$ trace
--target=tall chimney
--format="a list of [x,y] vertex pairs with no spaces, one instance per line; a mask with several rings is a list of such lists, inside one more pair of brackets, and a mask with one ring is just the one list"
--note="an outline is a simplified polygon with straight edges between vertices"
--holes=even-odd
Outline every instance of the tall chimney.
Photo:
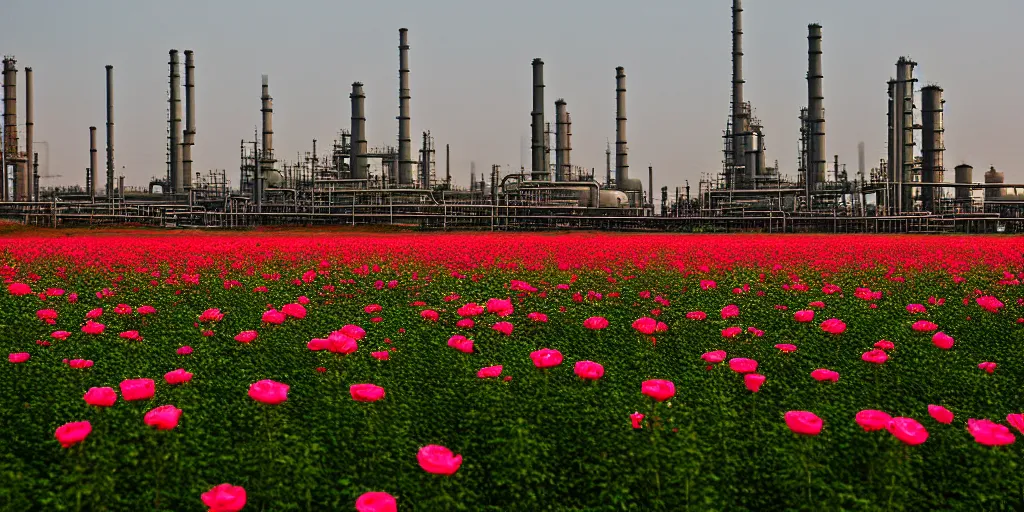
[[262,75],[262,88],[261,101],[262,105],[261,109],[262,115],[262,155],[259,166],[262,174],[262,170],[267,169],[272,169],[275,161],[274,156],[272,119],[273,115],[272,98],[269,94],[268,75]]
[[19,146],[17,124],[16,80],[17,76],[16,61],[13,57],[7,57],[3,61],[4,95],[4,154],[6,158],[6,165],[0,174],[2,179],[0,200],[7,200],[15,197],[16,191],[8,190],[10,177],[7,173],[7,166],[13,166],[15,173],[15,183],[19,182]]
[[564,154],[564,159],[563,163],[564,167],[563,176],[563,180],[570,180],[572,172],[571,157],[572,144],[571,141],[572,134],[571,125],[571,112],[565,111],[565,127]]
[[732,135],[732,152],[733,170],[726,174],[727,188],[733,187],[733,180],[738,180],[740,174],[739,169],[744,166],[746,148],[745,144],[748,127],[746,126],[748,117],[744,112],[745,103],[744,96],[742,33],[742,0],[733,0],[733,25],[732,29],[733,41],[732,113],[731,119]]
[[20,196],[20,200],[31,200],[33,196],[33,180],[29,176],[29,170],[30,162],[33,158],[34,132],[33,80],[32,67],[25,67],[25,111],[26,121],[25,130],[26,146],[25,148],[26,160],[21,173],[23,179],[19,180]]
[[350,166],[351,178],[356,179],[367,179],[365,159],[367,148],[365,129],[365,121],[363,84],[359,82],[353,82],[350,96],[351,102],[351,125]]
[[[921,88],[922,106],[922,147],[921,151],[922,161],[922,174],[921,181],[925,183],[940,183],[944,181],[943,152],[944,154],[943,99],[943,89],[935,84]],[[924,186],[920,189],[924,210],[936,213],[936,198],[940,197],[941,190],[933,187]]]
[[808,185],[808,190],[814,190],[817,185],[826,181],[825,123],[823,101],[823,84],[821,40],[821,25],[811,23],[808,27],[808,54],[809,62],[807,78],[808,86],[808,110],[810,134],[809,154]]
[[114,190],[114,98],[113,69],[113,65],[106,65],[106,95],[107,111],[106,134],[107,169],[106,184],[106,196],[112,199]]
[[402,27],[399,31],[400,39],[400,63],[399,76],[400,80],[399,91],[400,108],[399,117],[399,164],[398,181],[400,185],[413,185],[413,168],[414,162],[411,155],[411,140],[410,105],[411,97],[409,79],[409,58],[408,29]]
[[566,108],[566,103],[564,99],[559,99],[555,101],[556,111],[556,131],[555,150],[556,154],[555,181],[566,181],[568,173],[567,164],[567,126],[568,122]]
[[862,141],[858,143],[858,175],[860,180],[864,181],[865,177],[864,175],[865,171],[865,143]]
[[450,171],[450,145],[446,143],[446,161],[445,159],[446,167],[446,174],[445,185],[449,185],[451,180]]
[[626,129],[626,76],[624,72],[624,67],[616,67],[616,100],[617,104],[616,113],[616,186],[617,190],[627,190],[629,177],[628,168],[628,155]]
[[89,192],[91,200],[94,201],[98,193],[99,172],[96,143],[96,126],[90,126],[89,129],[90,151],[90,165],[89,170],[90,182],[90,188]]
[[170,90],[169,99],[169,127],[168,131],[169,145],[170,174],[169,179],[172,193],[182,193],[181,161],[182,157],[181,142],[181,104],[180,95],[181,85],[180,80],[178,51],[173,49],[169,51],[169,86]]
[[545,155],[546,145],[545,141],[544,98],[543,63],[540,58],[536,58],[532,61],[533,69],[533,106],[531,128],[532,126],[532,138],[531,143],[532,147],[531,176],[532,180],[549,180],[548,168],[545,164]]
[[195,125],[194,69],[194,54],[192,50],[185,50],[185,128],[182,149],[182,180],[185,191],[192,188],[192,147],[194,143],[196,130]]

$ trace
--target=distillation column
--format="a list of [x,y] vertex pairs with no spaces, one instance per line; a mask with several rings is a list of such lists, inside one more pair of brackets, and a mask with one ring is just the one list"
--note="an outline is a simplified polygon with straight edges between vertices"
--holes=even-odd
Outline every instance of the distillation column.
[[823,100],[823,83],[821,37],[821,25],[811,23],[808,27],[808,73],[807,77],[808,87],[808,126],[810,130],[808,156],[807,184],[809,193],[826,180],[825,122]]
[[531,127],[532,129],[531,152],[531,180],[549,180],[546,153],[544,111],[544,98],[543,63],[542,59],[536,58],[532,61],[533,71],[533,106]]
[[400,63],[399,76],[400,80],[399,93],[400,106],[399,121],[399,160],[398,181],[400,185],[412,186],[413,182],[413,168],[414,162],[411,155],[410,103],[411,99],[409,79],[409,48],[407,36],[408,30],[402,27],[399,31],[400,37]]
[[732,60],[733,68],[732,91],[732,116],[731,123],[732,135],[732,160],[733,168],[726,173],[726,188],[741,187],[737,182],[744,164],[746,147],[746,136],[749,129],[747,121],[749,117],[744,111],[744,90],[742,36],[742,0],[733,0],[733,46]]
[[192,148],[194,144],[196,131],[195,123],[194,70],[194,55],[192,50],[185,50],[185,128],[182,149],[182,184],[184,191],[191,189],[193,176],[192,171]]
[[556,110],[556,128],[555,155],[556,159],[555,176],[555,181],[567,181],[569,174],[568,145],[568,134],[567,129],[568,121],[568,117],[566,109],[566,103],[564,99],[559,99],[555,102]]
[[106,65],[106,101],[107,105],[106,140],[106,150],[107,154],[106,169],[106,197],[113,200],[114,194],[114,100],[113,77],[113,65]]
[[[942,88],[936,85],[931,85],[921,88],[922,108],[922,147],[921,151],[922,161],[922,172],[921,183],[940,183],[944,181],[944,166],[943,162],[944,144],[943,109]],[[923,210],[933,213],[937,213],[937,199],[941,198],[941,188],[922,186],[921,191]]]
[[365,121],[363,84],[359,82],[353,82],[350,96],[351,102],[351,122],[350,167],[351,179],[367,179],[366,157],[367,145],[365,130]]
[[32,200],[34,188],[34,179],[30,177],[29,169],[30,165],[33,161],[34,129],[34,123],[33,72],[31,67],[25,67],[25,114],[26,118],[25,131],[25,161],[22,167],[21,174],[22,178],[19,180],[20,200],[25,201]]
[[181,142],[181,106],[180,95],[181,85],[180,80],[178,51],[171,49],[169,53],[169,93],[169,126],[168,133],[169,143],[168,147],[169,153],[169,175],[171,193],[178,194],[182,192],[181,161],[182,157]]

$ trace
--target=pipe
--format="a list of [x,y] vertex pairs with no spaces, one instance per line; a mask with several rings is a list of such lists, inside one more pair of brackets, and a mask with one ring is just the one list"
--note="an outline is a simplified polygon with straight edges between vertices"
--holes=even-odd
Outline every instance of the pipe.
[[350,96],[351,102],[351,132],[350,155],[350,174],[353,179],[367,179],[365,164],[365,154],[367,150],[367,144],[365,130],[365,121],[363,84],[359,82],[353,82]]
[[185,127],[182,151],[182,180],[183,188],[187,190],[192,188],[192,148],[194,144],[196,131],[195,118],[194,55],[193,50],[185,50]]
[[450,175],[450,145],[446,143],[446,177],[445,181],[446,185],[450,185],[451,176]]
[[29,163],[30,157],[34,154],[33,150],[34,140],[34,116],[33,93],[33,75],[31,67],[25,67],[25,114],[26,118],[25,133],[25,148],[26,160],[21,172],[22,178],[19,182],[20,194],[21,200],[25,201],[30,200],[33,196],[34,183],[32,179],[29,179]]
[[555,155],[556,159],[555,174],[555,182],[567,181],[568,172],[567,151],[566,146],[567,138],[567,134],[566,130],[568,122],[566,108],[566,103],[564,99],[559,99],[555,101],[556,113],[556,126]]
[[106,65],[106,95],[107,111],[106,134],[107,169],[106,184],[106,196],[112,199],[114,186],[114,104],[113,65]]
[[653,214],[654,203],[654,199],[653,192],[654,194],[653,179],[653,166],[649,164],[648,172],[649,170],[649,188],[648,186],[649,204]]
[[571,113],[566,110],[565,117],[565,124],[564,159],[565,170],[563,173],[564,179],[568,180],[572,179],[571,151],[572,149],[571,139],[572,135],[572,130]]
[[[39,157],[38,153],[33,153],[33,177],[31,191],[31,197],[27,200],[39,201],[39,175],[38,173]],[[26,68],[26,70],[30,70],[32,68]]]
[[273,169],[274,157],[272,119],[273,115],[272,98],[269,94],[268,75],[262,75],[262,91],[261,98],[262,106],[261,110],[262,114],[262,157],[259,163],[261,174],[263,169]]
[[400,79],[399,92],[400,107],[399,118],[399,160],[398,181],[399,185],[413,185],[413,162],[411,154],[410,104],[411,98],[409,80],[409,60],[408,29],[402,27],[399,31],[400,39],[400,64],[399,75]]
[[180,93],[181,85],[180,80],[178,51],[173,49],[169,51],[169,126],[168,133],[169,143],[168,147],[169,155],[169,178],[171,193],[182,193],[181,162],[182,158],[181,141],[181,105]]
[[605,186],[610,188],[612,183],[611,174],[611,154],[610,143],[606,147],[606,179]]
[[534,180],[548,180],[544,151],[546,145],[544,141],[545,134],[544,103],[543,61],[539,58],[535,58],[532,62],[533,70],[533,110],[531,114],[531,127],[532,131],[531,142],[531,173]]
[[732,188],[732,181],[736,180],[739,176],[738,168],[743,166],[745,155],[745,137],[748,130],[746,124],[747,117],[744,113],[745,102],[744,96],[743,62],[742,39],[743,32],[742,27],[742,0],[733,0],[733,51],[732,56],[733,62],[732,97],[732,152],[733,168],[732,172],[726,174],[726,188]]
[[819,183],[824,183],[826,179],[825,122],[823,102],[823,83],[821,37],[821,25],[811,23],[808,27],[808,72],[807,76],[808,92],[808,108],[810,135],[809,154],[808,187],[812,192]]
[[4,154],[6,159],[2,175],[2,184],[0,188],[2,192],[1,200],[14,199],[18,191],[9,189],[9,182],[12,177],[7,174],[7,166],[13,166],[15,175],[13,176],[16,186],[19,181],[19,146],[17,126],[17,120],[16,81],[17,77],[16,60],[12,57],[7,57],[3,61],[4,95]]
[[[927,183],[944,182],[943,156],[944,149],[943,106],[944,100],[942,99],[943,89],[935,84],[921,88],[922,98],[922,172],[921,181]],[[931,187],[922,187],[921,194],[924,211],[935,212],[935,201],[936,191]]]
[[97,157],[96,140],[96,126],[89,126],[90,162],[89,172],[90,180],[90,188],[89,192],[91,200],[95,201],[97,194],[99,179],[99,170]]

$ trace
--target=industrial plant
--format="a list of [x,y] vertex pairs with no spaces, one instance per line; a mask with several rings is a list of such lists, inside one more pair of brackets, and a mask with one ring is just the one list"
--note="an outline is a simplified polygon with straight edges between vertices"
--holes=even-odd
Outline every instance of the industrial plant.
[[[722,138],[722,167],[691,186],[661,187],[657,208],[652,165],[638,175],[630,175],[627,129],[627,69],[609,69],[607,87],[615,89],[615,140],[606,150],[604,171],[573,164],[571,99],[545,97],[544,60],[533,58],[529,169],[497,165],[472,171],[469,183],[455,184],[450,173],[450,147],[438,148],[430,132],[411,133],[410,46],[408,29],[399,29],[397,141],[368,141],[366,124],[395,121],[366,118],[364,83],[351,83],[351,123],[325,145],[313,139],[308,152],[294,161],[281,157],[274,148],[272,80],[263,74],[260,93],[261,132],[239,140],[239,165],[236,171],[201,170],[192,159],[194,145],[203,143],[196,116],[196,53],[184,49],[184,88],[178,49],[168,51],[167,172],[152,178],[145,189],[127,190],[115,167],[114,68],[106,65],[105,163],[99,164],[96,127],[88,127],[90,153],[79,186],[40,187],[38,154],[33,151],[33,68],[24,67],[24,125],[18,125],[18,69],[15,57],[3,58],[3,139],[0,172],[0,218],[36,225],[55,226],[127,224],[168,227],[234,228],[273,225],[404,225],[427,229],[480,229],[501,230],[570,228],[717,232],[736,231],[791,232],[1023,232],[1024,198],[1014,192],[1024,184],[1004,183],[1004,174],[991,167],[977,180],[972,165],[957,164],[949,181],[944,161],[943,88],[934,83],[918,87],[913,59],[897,57],[894,76],[888,80],[887,158],[869,166],[861,142],[854,173],[827,151],[822,25],[807,26],[807,104],[799,109],[800,131],[792,134],[799,147],[798,167],[784,170],[767,162],[766,130],[744,96],[742,0],[733,0],[731,105]],[[444,150],[444,169],[438,164]]]

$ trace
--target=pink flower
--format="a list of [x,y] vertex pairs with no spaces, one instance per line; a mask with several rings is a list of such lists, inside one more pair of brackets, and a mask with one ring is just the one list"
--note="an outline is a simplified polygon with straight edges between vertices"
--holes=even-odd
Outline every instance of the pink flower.
[[144,378],[138,379],[127,379],[122,381],[119,385],[122,397],[127,401],[143,400],[148,399],[153,397],[155,392],[155,384],[152,379]]
[[462,461],[462,455],[454,455],[452,451],[443,446],[437,445],[427,445],[418,450],[417,457],[420,467],[429,473],[448,476],[453,474],[460,468]]
[[490,298],[486,304],[487,312],[495,314],[500,317],[504,317],[513,314],[514,308],[510,299],[504,299]]
[[351,324],[347,324],[340,329],[341,333],[357,341],[364,339],[366,335],[366,331],[359,326]]
[[224,316],[218,308],[211,308],[204,311],[199,317],[199,322],[203,323],[210,322],[214,322],[222,320]]
[[593,330],[601,330],[606,328],[609,324],[608,320],[603,317],[589,317],[584,321],[583,326],[588,329]]
[[657,379],[643,381],[641,391],[643,395],[649,396],[658,402],[662,402],[675,395],[675,387],[673,381],[658,379]]
[[632,325],[633,329],[644,335],[650,335],[654,333],[657,327],[657,320],[649,317],[641,317],[633,322]]
[[473,302],[471,302],[457,309],[457,314],[461,317],[470,317],[479,315],[484,313],[485,309],[481,306]]
[[543,348],[533,352],[529,355],[537,368],[547,368],[557,366],[562,363],[563,357],[559,351],[547,348]]
[[952,348],[954,344],[954,338],[940,331],[941,332],[936,332],[933,336],[932,341],[936,346],[944,350],[948,350]]
[[190,355],[192,352],[192,348],[189,346],[183,346],[179,348],[178,348],[176,352],[179,355]]
[[983,362],[978,364],[978,368],[983,370],[990,374],[992,374],[996,368],[997,364],[993,362]]
[[285,321],[286,317],[284,313],[279,311],[275,309],[271,309],[262,313],[261,322],[274,325],[280,325]]
[[891,420],[891,416],[883,411],[875,410],[862,410],[857,413],[855,419],[856,423],[863,428],[865,432],[875,431],[885,429]]
[[994,313],[998,313],[1000,308],[1001,308],[1005,305],[995,297],[991,296],[984,296],[976,298],[976,303],[981,307],[987,311]]
[[114,405],[117,399],[117,395],[114,389],[110,387],[91,387],[85,394],[83,397],[84,401],[89,405],[100,407],[109,407]]
[[923,314],[927,312],[925,306],[921,304],[909,304],[905,307],[908,313],[915,314]]
[[887,426],[887,430],[901,441],[908,445],[912,446],[921,444],[925,442],[929,436],[928,432],[922,424],[912,418],[904,417],[897,417],[891,419]]
[[877,349],[886,350],[890,350],[894,349],[894,344],[887,340],[881,340],[872,345]]
[[155,314],[157,310],[153,307],[148,305],[144,305],[137,307],[136,312],[141,315],[146,315]]
[[67,364],[74,369],[83,369],[91,367],[95,364],[91,360],[77,359],[73,359],[71,360],[67,360]]
[[792,344],[783,343],[781,344],[776,344],[774,347],[784,353],[788,353],[795,352],[798,348]]
[[[527,315],[527,319],[536,322],[541,323],[545,323],[548,321],[548,317],[546,314],[539,312],[532,312]],[[466,319],[471,323],[472,323],[472,319]]]
[[281,309],[281,313],[287,316],[293,318],[300,319],[304,319],[307,313],[306,308],[302,304],[296,303],[290,303],[285,305]]
[[113,313],[120,315],[128,315],[132,313],[132,309],[129,305],[125,304],[119,304],[113,308]]
[[31,287],[29,285],[22,283],[11,283],[8,287],[8,291],[11,295],[18,296],[22,296],[27,295],[32,293]]
[[788,428],[795,433],[805,435],[817,435],[821,432],[823,425],[822,419],[812,412],[806,411],[789,411],[785,413],[784,418]]
[[843,333],[846,329],[846,324],[840,320],[835,318],[831,318],[824,321],[821,325],[822,330],[828,333],[837,335]]
[[282,403],[287,400],[287,394],[290,386],[289,385],[273,381],[273,380],[266,379],[254,383],[250,385],[248,393],[250,397],[257,401],[267,404],[274,405]]
[[472,318],[463,318],[456,322],[456,327],[462,329],[470,329],[474,327],[475,323]]
[[510,336],[512,334],[514,327],[512,323],[505,321],[497,322],[492,326],[492,329],[506,336]]
[[99,335],[103,333],[105,328],[104,324],[98,323],[91,320],[87,320],[85,324],[81,329],[83,333],[91,335]]
[[371,304],[364,307],[364,312],[368,314],[373,314],[380,313],[383,308],[378,304]]
[[250,343],[256,339],[258,335],[257,331],[251,330],[243,331],[234,337],[234,340],[240,343]]
[[[358,345],[356,340],[338,331],[334,331],[327,337],[326,349],[333,353],[350,354],[358,350]],[[314,339],[306,346],[313,350],[315,349],[312,346],[314,341],[318,341]]]
[[820,368],[811,372],[811,376],[816,380],[821,381],[826,381],[837,382],[839,378],[839,373],[828,369]]
[[1024,433],[1024,414],[1014,413],[1012,414],[1008,414],[1006,419],[1008,423],[1020,432]]
[[967,430],[974,438],[976,442],[988,446],[999,446],[1012,444],[1015,440],[1014,434],[1005,426],[998,424],[986,419],[979,419],[969,418]]
[[708,363],[715,364],[719,363],[725,360],[727,356],[726,352],[722,350],[715,351],[711,351],[704,353],[701,357],[704,361]]
[[55,437],[65,449],[73,445],[83,441],[92,431],[91,423],[88,421],[80,421],[67,423],[57,428],[55,432]]
[[8,357],[9,362],[15,364],[23,363],[29,360],[30,356],[29,352],[20,352],[18,353],[10,353]]
[[730,369],[735,372],[743,374],[746,373],[751,373],[756,371],[759,363],[755,360],[747,358],[734,358],[729,360]]
[[501,375],[503,368],[501,365],[492,366],[481,368],[477,373],[477,377],[482,379],[487,378],[495,378]]
[[214,487],[201,495],[202,503],[210,508],[209,512],[238,512],[246,505],[246,492],[244,488],[226,483],[224,483]]
[[120,333],[119,337],[123,339],[134,341],[141,341],[142,339],[138,331],[131,330],[129,331],[125,331]]
[[766,379],[764,375],[752,373],[748,373],[744,375],[744,384],[748,390],[755,393],[759,391]]
[[379,360],[388,360],[390,356],[388,351],[373,351],[375,352],[371,352],[371,356]]
[[886,362],[888,358],[888,356],[884,350],[878,349],[874,349],[869,351],[862,354],[862,360],[871,363],[880,365]]
[[165,380],[168,384],[173,385],[181,384],[190,381],[193,375],[193,374],[183,369],[180,368],[169,372],[164,375]]
[[65,340],[72,334],[66,331],[56,331],[51,334],[51,336],[55,339],[61,340]]
[[691,311],[686,314],[686,318],[690,320],[696,320],[698,321],[706,319],[707,315],[704,311]]
[[794,313],[794,320],[801,323],[807,323],[813,321],[815,313],[813,310],[801,310]]
[[937,324],[926,320],[917,320],[912,326],[912,330],[919,332],[929,332],[937,330],[938,328]]
[[721,335],[726,338],[731,338],[736,336],[742,333],[743,329],[737,326],[733,326],[724,329],[721,331]]
[[635,412],[630,415],[633,430],[634,429],[638,429],[642,428],[642,422],[644,418],[643,413]]
[[720,315],[723,320],[731,318],[738,317],[740,313],[738,306],[730,304],[722,308]]
[[579,361],[575,363],[574,369],[574,373],[582,379],[587,380],[599,380],[604,374],[604,367],[598,363],[590,361]]
[[461,335],[456,334],[449,339],[447,343],[448,346],[465,353],[473,353],[473,341]]
[[928,412],[930,416],[938,422],[944,424],[951,424],[954,418],[954,414],[946,408],[938,405],[930,404],[928,407]]
[[397,512],[397,506],[396,499],[391,495],[385,492],[368,492],[361,495],[355,502],[355,507],[357,512]]
[[374,402],[381,399],[385,396],[385,392],[384,388],[373,384],[354,384],[350,386],[350,394],[354,400],[362,402]]
[[144,417],[144,424],[154,427],[160,430],[170,430],[174,428],[178,425],[182,412],[183,411],[172,405],[165,405],[153,409],[146,413]]

